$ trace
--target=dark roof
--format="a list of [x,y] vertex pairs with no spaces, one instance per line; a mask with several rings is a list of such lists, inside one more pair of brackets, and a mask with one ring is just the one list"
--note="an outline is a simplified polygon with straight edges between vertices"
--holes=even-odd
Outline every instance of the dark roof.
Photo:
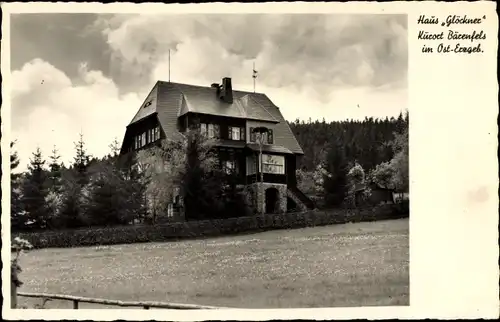
[[186,114],[190,112],[221,116],[249,119],[277,123],[279,122],[262,106],[253,99],[249,93],[238,91],[233,91],[233,103],[229,104],[222,101],[216,97],[216,89],[214,88],[172,83],[166,83],[174,87],[183,94],[183,103],[179,112],[178,116]]
[[265,94],[233,90],[233,104],[227,104],[217,98],[216,89],[209,86],[200,86],[158,81],[132,120],[129,125],[133,124],[156,113],[160,123],[166,136],[171,138],[177,136],[177,118],[189,112],[240,118],[274,123],[274,139],[275,145],[283,147],[292,153],[303,154],[303,151],[279,109]]

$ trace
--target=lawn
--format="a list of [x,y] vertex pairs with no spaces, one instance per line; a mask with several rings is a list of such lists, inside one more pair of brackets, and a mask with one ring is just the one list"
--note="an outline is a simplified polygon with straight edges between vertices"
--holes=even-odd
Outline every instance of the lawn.
[[[56,293],[88,297],[135,301],[159,301],[244,308],[329,307],[409,305],[409,219],[395,220],[265,232],[247,235],[165,243],[154,243],[66,249],[45,249],[32,251],[21,256],[23,271],[20,276],[24,284],[19,291]],[[47,302],[46,308],[71,308],[72,303],[64,301]],[[31,307],[40,300],[19,297],[19,305]],[[80,308],[117,308],[98,305],[80,303]]]

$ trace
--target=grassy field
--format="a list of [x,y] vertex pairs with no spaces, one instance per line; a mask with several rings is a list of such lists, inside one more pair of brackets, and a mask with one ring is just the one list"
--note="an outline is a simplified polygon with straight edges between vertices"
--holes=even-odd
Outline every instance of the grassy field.
[[[133,301],[145,300],[246,308],[327,307],[409,305],[409,234],[408,219],[351,224],[289,230],[273,231],[248,235],[166,243],[154,243],[66,249],[46,249],[33,251],[21,256],[23,271],[20,276],[24,284],[20,291],[58,293],[80,296]],[[71,308],[72,302],[54,301],[47,304],[45,308]],[[31,307],[40,300],[19,297],[19,304]],[[111,308],[103,305],[80,304],[80,308]]]

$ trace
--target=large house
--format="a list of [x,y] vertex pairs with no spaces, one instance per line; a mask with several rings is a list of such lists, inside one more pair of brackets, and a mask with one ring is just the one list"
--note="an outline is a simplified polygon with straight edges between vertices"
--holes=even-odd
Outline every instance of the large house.
[[[239,182],[253,196],[251,201],[257,212],[274,213],[284,212],[288,210],[306,210],[314,207],[313,203],[297,188],[296,173],[297,158],[303,155],[303,151],[279,109],[265,94],[232,90],[231,78],[223,78],[222,83],[204,87],[170,82],[158,81],[127,127],[121,150],[122,154],[146,148],[165,138],[175,139],[178,134],[186,131],[196,122],[203,133],[217,140],[216,146],[222,167],[235,172]],[[262,167],[258,160],[262,148]]]

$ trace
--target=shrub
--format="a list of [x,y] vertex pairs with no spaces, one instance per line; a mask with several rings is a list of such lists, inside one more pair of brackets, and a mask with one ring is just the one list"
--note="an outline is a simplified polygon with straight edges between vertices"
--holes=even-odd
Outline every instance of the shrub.
[[213,220],[178,222],[156,225],[142,225],[115,227],[107,227],[88,229],[42,232],[22,234],[22,238],[28,236],[35,248],[59,247],[72,247],[150,242],[160,242],[177,239],[206,237],[278,229],[300,228],[352,222],[394,219],[406,217],[406,213],[394,205],[382,205],[374,208],[346,209],[334,209],[326,211],[311,211],[299,213],[288,213],[272,215],[264,215]]

